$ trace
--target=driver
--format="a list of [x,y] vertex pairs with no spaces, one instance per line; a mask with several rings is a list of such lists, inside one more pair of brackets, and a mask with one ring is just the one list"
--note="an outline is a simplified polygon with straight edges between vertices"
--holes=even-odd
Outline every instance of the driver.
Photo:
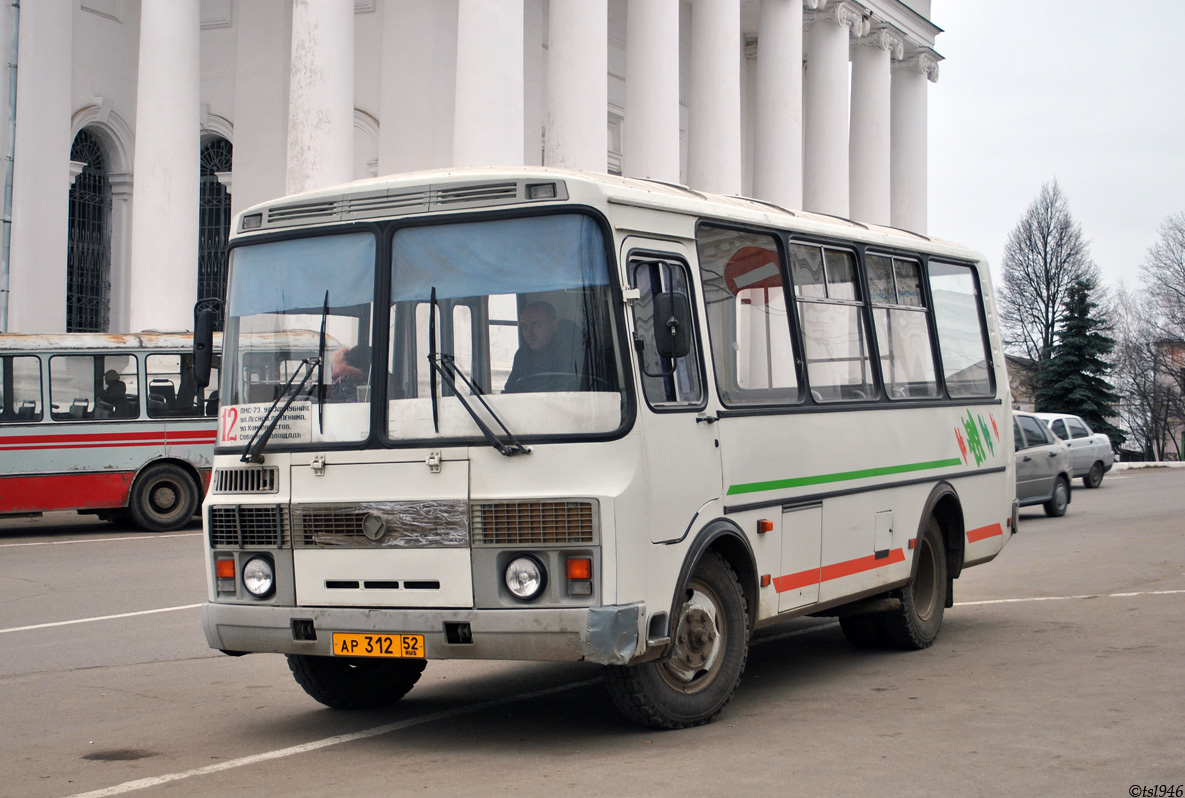
[[581,369],[579,351],[575,344],[574,324],[557,318],[556,308],[544,301],[538,301],[525,306],[519,316],[518,326],[524,345],[516,351],[511,372],[504,389],[505,393],[556,390],[564,390],[571,380],[578,379]]

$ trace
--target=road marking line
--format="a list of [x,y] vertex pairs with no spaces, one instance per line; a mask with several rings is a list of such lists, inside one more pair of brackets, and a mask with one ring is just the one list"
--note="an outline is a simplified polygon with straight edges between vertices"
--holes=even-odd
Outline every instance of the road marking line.
[[70,625],[123,618],[183,610],[198,608],[203,604],[194,604],[132,612],[102,616],[54,622],[2,629],[0,629],[0,634],[7,633],[33,630]]
[[1160,595],[1172,595],[1185,594],[1185,590],[1165,590],[1161,591],[1148,591],[1107,594],[1095,594],[1060,596],[1015,598],[964,602],[956,602],[954,607],[978,606],[1000,604],[1065,600],[1103,598],[1134,597]]
[[110,787],[73,795],[68,798],[105,798],[197,776],[207,775],[262,762],[285,758],[337,745],[374,737],[420,725],[505,705],[513,702],[532,699],[597,684],[601,679],[592,679],[521,694],[494,699],[466,706],[436,712],[347,734],[338,735],[302,744],[230,760],[190,770],[130,781]]
[[64,545],[83,543],[110,542],[148,539],[153,540],[201,536],[201,532],[167,535],[146,535],[130,537],[108,537],[89,539],[62,541],[29,542],[21,543],[8,543],[0,544],[0,548],[13,547]]

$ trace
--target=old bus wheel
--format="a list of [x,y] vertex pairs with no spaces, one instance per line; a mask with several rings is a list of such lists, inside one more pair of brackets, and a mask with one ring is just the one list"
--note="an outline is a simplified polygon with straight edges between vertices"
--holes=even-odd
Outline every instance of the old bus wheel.
[[288,664],[297,683],[315,700],[334,709],[368,709],[386,706],[402,698],[417,682],[426,666],[426,659],[408,659],[341,658],[325,656],[287,655]]
[[894,593],[901,601],[900,609],[875,615],[888,646],[900,649],[925,649],[933,643],[940,631],[947,594],[947,568],[945,548],[940,528],[936,520],[930,517],[918,542],[917,562],[914,575],[909,584]]
[[730,700],[744,670],[748,651],[748,621],[746,601],[736,577],[730,566],[715,553],[708,552],[696,567],[688,586],[688,596],[675,622],[671,652],[661,660],[634,666],[611,666],[606,671],[606,682],[616,706],[631,721],[654,728],[671,729],[700,725],[713,719]]
[[129,510],[135,524],[145,530],[157,532],[173,531],[182,528],[192,517],[198,504],[198,490],[191,475],[177,464],[163,463],[147,468],[134,483],[129,502]]

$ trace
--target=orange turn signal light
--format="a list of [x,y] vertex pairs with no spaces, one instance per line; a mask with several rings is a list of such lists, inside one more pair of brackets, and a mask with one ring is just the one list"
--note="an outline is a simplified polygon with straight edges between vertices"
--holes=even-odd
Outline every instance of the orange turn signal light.
[[570,580],[587,580],[591,579],[591,559],[587,558],[569,558],[567,561],[567,578]]
[[233,579],[235,576],[235,561],[232,559],[218,559],[215,563],[215,570],[217,578],[229,578]]
[[760,534],[767,533],[773,531],[773,521],[763,519],[757,521],[757,532]]

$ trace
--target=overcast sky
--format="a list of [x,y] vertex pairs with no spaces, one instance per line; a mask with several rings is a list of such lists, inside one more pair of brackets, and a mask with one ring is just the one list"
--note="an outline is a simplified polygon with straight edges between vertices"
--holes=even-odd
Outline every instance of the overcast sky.
[[1136,4],[1099,0],[933,0],[931,19],[945,31],[937,37],[936,50],[944,56],[938,82],[929,86],[929,233],[980,250],[990,261],[997,279],[1006,238],[1045,182],[1057,179],[1107,285],[1139,285],[1139,267],[1164,218],[1185,211],[1185,0],[1144,0]]

